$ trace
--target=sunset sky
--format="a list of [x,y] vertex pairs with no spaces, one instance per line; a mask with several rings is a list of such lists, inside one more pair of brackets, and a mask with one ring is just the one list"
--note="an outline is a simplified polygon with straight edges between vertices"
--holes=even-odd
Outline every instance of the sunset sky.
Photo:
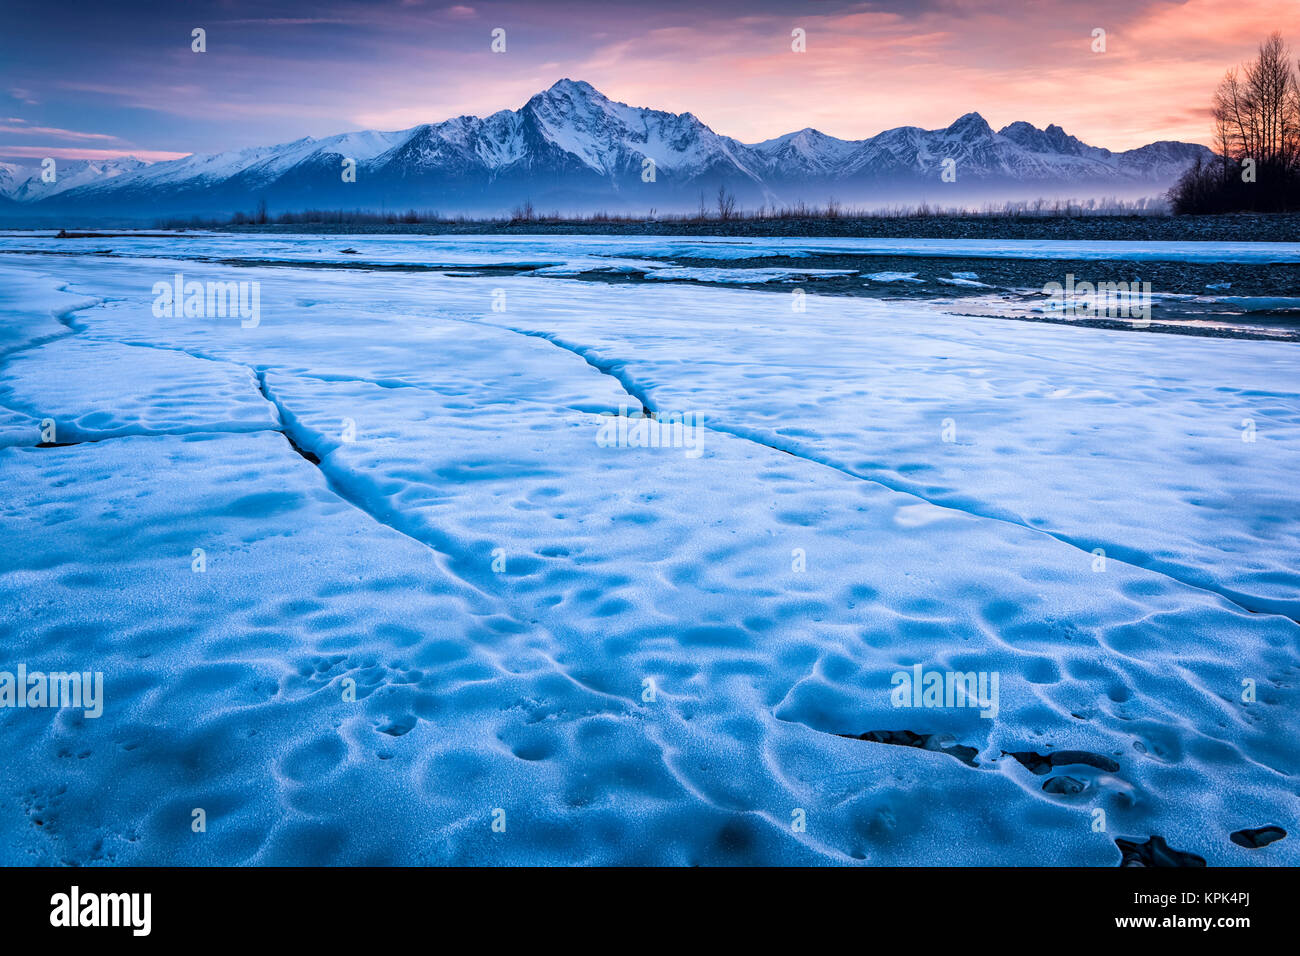
[[[1223,70],[1246,59],[1272,29],[1300,46],[1299,0],[1099,0],[1093,3],[993,0],[883,0],[879,2],[620,2],[580,0],[531,4],[469,0],[457,6],[432,0],[136,3],[4,1],[0,13],[0,158],[16,160],[134,155],[151,160],[321,136],[358,128],[399,129],[461,115],[515,108],[562,76],[586,80],[616,101],[694,114],[717,131],[750,143],[809,126],[843,138],[859,139],[898,125],[942,127],[967,111],[979,111],[996,128],[1016,120],[1059,125],[1090,144],[1121,150],[1165,138],[1210,143],[1206,105]],[[207,53],[191,52],[191,29],[207,30]],[[506,53],[490,52],[491,30],[506,29]],[[806,30],[807,52],[791,51],[791,30]],[[1106,52],[1092,52],[1094,27],[1106,30]]]

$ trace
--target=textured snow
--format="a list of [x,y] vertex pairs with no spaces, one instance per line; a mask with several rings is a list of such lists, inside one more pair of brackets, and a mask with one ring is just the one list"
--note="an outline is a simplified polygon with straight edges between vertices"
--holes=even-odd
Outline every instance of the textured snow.
[[[196,358],[183,352],[72,337],[63,339],[17,354],[0,371],[0,404],[29,411],[33,420],[54,419],[57,443],[92,441],[129,434],[188,433],[199,427],[213,431],[247,431],[278,427],[278,416],[257,391],[257,379],[248,367]],[[33,426],[25,436],[0,429],[0,444],[35,444],[40,441],[39,429]]]
[[[1114,837],[1160,837],[1215,864],[1300,863],[1294,839],[1251,851],[1228,840],[1231,830],[1293,820],[1300,598],[1294,477],[1300,454],[1300,355],[1293,345],[1123,333],[950,316],[932,304],[808,296],[797,313],[787,292],[555,279],[220,265],[202,256],[311,260],[324,239],[199,238],[183,241],[113,239],[115,257],[0,256],[1,404],[23,436],[0,453],[0,644],[13,664],[105,672],[105,715],[0,707],[0,860],[7,863],[1119,863]],[[151,286],[179,271],[198,281],[261,281],[261,322],[154,317]],[[893,707],[891,674],[914,666],[1000,673],[999,710]],[[599,445],[607,413],[703,414],[702,450]],[[430,262],[525,258],[528,244],[347,239],[366,255]],[[839,737],[905,729],[976,750],[973,767],[945,752]],[[592,258],[587,242],[549,238],[532,251],[534,263]],[[93,442],[35,448],[43,415]],[[1043,777],[1006,754],[1080,752]],[[645,247],[617,240],[607,254],[645,254]],[[190,831],[193,808],[207,810],[207,833]],[[1242,679],[1256,682],[1258,700],[1242,703]]]

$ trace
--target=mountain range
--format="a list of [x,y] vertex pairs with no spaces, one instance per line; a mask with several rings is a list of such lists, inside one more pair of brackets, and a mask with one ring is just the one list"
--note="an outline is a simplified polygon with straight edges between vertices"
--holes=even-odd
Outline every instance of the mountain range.
[[[1043,130],[1019,121],[995,132],[978,113],[967,113],[942,130],[899,127],[862,140],[842,140],[809,128],[751,145],[715,132],[693,115],[638,108],[610,100],[586,82],[563,79],[519,108],[480,117],[466,116],[395,132],[364,131],[148,164],[133,158],[103,161],[59,161],[55,183],[42,182],[40,167],[0,164],[0,217],[33,219],[60,217],[137,219],[250,212],[264,200],[271,213],[316,208],[427,210],[450,214],[501,214],[526,201],[541,211],[669,212],[713,205],[720,186],[743,208],[837,201],[845,205],[880,205],[924,200],[938,205],[1007,199],[1151,196],[1166,190],[1193,161],[1214,155],[1202,145],[1163,140],[1121,153],[1087,145],[1054,124]],[[344,180],[351,162],[356,181]]]

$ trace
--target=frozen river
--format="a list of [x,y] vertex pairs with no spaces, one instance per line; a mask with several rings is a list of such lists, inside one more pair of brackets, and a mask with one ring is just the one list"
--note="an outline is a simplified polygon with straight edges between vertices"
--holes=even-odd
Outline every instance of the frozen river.
[[[619,284],[572,278],[595,269],[654,271],[678,256],[735,260],[774,254],[758,240],[733,240],[702,255],[699,240],[604,237],[192,237],[0,238],[0,863],[369,863],[956,864],[1119,865],[1121,845],[1158,838],[1213,865],[1300,864],[1296,835],[1256,850],[1231,841],[1232,832],[1295,822],[1300,761],[1300,344],[1135,333],[954,315],[940,303],[824,296],[774,275],[769,292],[666,281]],[[102,711],[4,702],[4,674],[102,673]],[[1299,261],[1300,245],[1237,244],[1186,251],[1197,262]],[[1089,258],[1089,249],[1001,242],[981,256]],[[973,676],[979,700],[924,695],[928,674]],[[829,240],[770,240],[785,257],[820,251]],[[1094,253],[1145,258],[1152,243]]]

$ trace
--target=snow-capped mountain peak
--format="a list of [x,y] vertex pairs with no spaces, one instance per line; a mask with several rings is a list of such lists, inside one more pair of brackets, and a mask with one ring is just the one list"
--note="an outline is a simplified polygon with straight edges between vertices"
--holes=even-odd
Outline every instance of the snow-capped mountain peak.
[[974,140],[988,138],[994,135],[992,129],[979,112],[970,112],[960,117],[949,126],[946,131],[949,138],[961,140]]
[[1058,125],[1052,124],[1041,130],[1024,121],[1018,121],[1003,128],[998,134],[1033,152],[1042,153],[1057,153],[1077,156],[1095,154],[1101,156],[1110,156],[1110,151],[1086,145],[1075,137],[1068,134]]
[[763,156],[771,167],[788,171],[795,170],[806,173],[827,174],[842,166],[856,150],[860,149],[862,141],[846,141],[828,135],[812,128],[804,129],[756,144],[752,148]]

